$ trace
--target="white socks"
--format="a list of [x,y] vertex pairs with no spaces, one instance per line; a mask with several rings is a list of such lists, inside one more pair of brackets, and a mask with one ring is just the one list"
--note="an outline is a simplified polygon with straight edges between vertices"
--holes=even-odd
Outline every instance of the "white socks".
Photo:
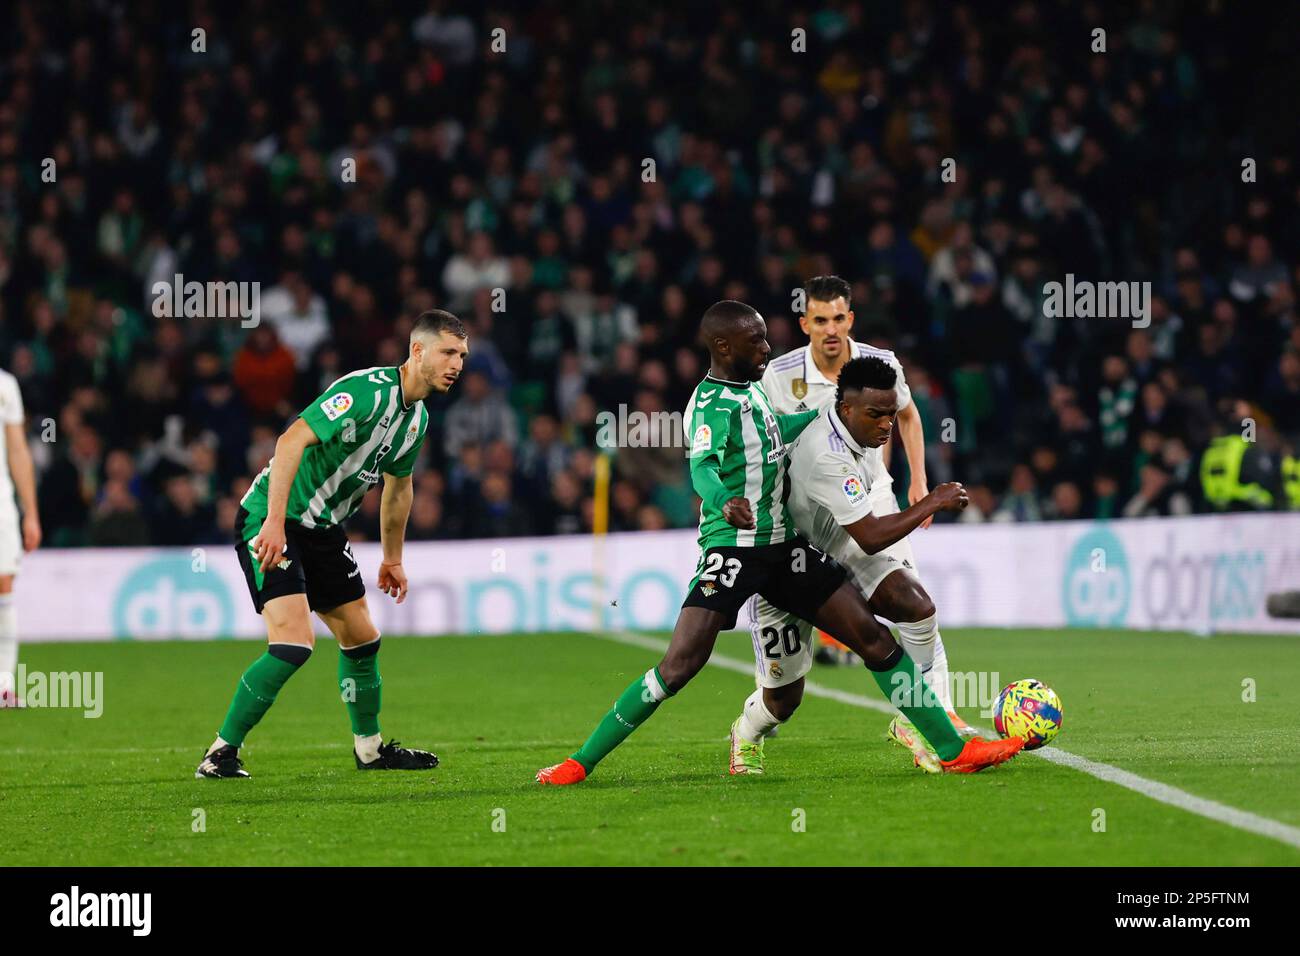
[[780,722],[770,712],[763,701],[763,688],[757,688],[744,703],[737,730],[740,737],[751,742],[758,742],[770,733]]
[[915,662],[946,711],[953,711],[947,661],[937,623],[937,613],[917,622],[895,622],[899,640],[904,649]]
[[363,763],[370,763],[379,758],[379,750],[382,740],[382,734],[376,734],[368,736],[354,735],[354,746],[357,754]]
[[0,691],[15,690],[17,671],[18,650],[16,620],[16,610],[13,594],[0,594]]

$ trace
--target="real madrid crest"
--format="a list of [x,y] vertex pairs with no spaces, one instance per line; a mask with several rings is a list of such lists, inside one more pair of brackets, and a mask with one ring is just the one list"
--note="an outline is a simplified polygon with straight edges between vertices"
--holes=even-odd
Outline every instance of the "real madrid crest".
[[794,378],[791,383],[791,390],[794,398],[801,399],[805,397],[808,390],[805,378]]

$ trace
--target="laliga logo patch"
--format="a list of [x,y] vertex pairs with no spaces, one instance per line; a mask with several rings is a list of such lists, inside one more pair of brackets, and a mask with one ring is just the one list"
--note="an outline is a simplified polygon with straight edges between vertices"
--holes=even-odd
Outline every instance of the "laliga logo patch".
[[844,481],[842,486],[844,493],[850,502],[856,502],[864,496],[865,491],[859,479],[855,476],[849,476]]
[[701,452],[709,450],[711,446],[711,427],[706,424],[702,424],[697,427],[693,438],[692,449],[692,454],[697,454]]
[[320,406],[327,418],[332,422],[351,408],[353,401],[351,394],[344,392],[331,396],[323,401]]

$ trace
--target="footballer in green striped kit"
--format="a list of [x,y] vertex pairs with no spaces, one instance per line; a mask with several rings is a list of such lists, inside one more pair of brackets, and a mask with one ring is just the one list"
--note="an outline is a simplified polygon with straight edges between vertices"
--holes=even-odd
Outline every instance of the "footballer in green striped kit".
[[699,561],[663,659],[626,688],[580,748],[561,763],[537,771],[538,783],[563,786],[580,783],[667,699],[680,691],[707,663],[720,630],[734,628],[740,607],[755,594],[826,631],[858,654],[882,691],[913,723],[938,754],[943,771],[971,773],[1012,758],[1024,744],[1019,738],[995,741],[963,740],[914,662],[872,613],[840,564],[798,533],[786,505],[786,460],[792,445],[819,414],[816,410],[786,415],[775,414],[760,383],[771,352],[762,315],[745,303],[728,300],[715,303],[703,315],[700,337],[712,360],[708,374],[695,390],[684,414],[693,489],[700,498]]
[[246,737],[269,710],[281,689],[311,655],[315,644],[310,615],[314,612],[327,626],[339,644],[338,682],[353,732],[353,758],[358,769],[428,770],[439,764],[434,754],[382,742],[379,721],[382,681],[377,663],[381,637],[369,614],[362,576],[342,525],[359,507],[366,492],[382,481],[380,590],[400,604],[406,597],[407,577],[401,563],[404,537],[412,499],[412,472],[427,431],[429,415],[422,400],[434,393],[447,393],[461,373],[469,346],[464,323],[448,312],[433,310],[421,314],[412,327],[408,359],[400,366],[363,369],[337,379],[303,411],[277,441],[274,457],[243,496],[236,520],[236,548],[255,608],[267,626],[268,648],[241,676],[223,724],[196,771],[196,778],[248,778],[238,753]]

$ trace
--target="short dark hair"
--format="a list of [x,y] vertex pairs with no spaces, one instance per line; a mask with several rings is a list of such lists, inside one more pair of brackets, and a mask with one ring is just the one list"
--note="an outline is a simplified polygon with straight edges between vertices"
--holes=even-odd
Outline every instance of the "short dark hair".
[[836,405],[843,401],[848,391],[867,389],[887,390],[896,388],[897,383],[897,373],[893,366],[878,357],[868,356],[851,359],[841,368],[837,384]]
[[851,305],[851,286],[847,281],[837,276],[829,276],[816,276],[805,281],[803,285],[806,300],[814,300],[824,302],[830,302],[839,297],[843,297]]
[[734,324],[750,317],[760,317],[756,309],[745,303],[734,300],[723,300],[715,303],[706,310],[703,316],[700,329],[700,338],[705,347],[709,347],[715,338],[724,337],[729,334]]
[[465,325],[459,318],[447,311],[436,309],[432,309],[424,312],[418,316],[412,328],[412,336],[423,334],[437,335],[443,332],[448,332],[459,338],[466,339],[468,335]]

